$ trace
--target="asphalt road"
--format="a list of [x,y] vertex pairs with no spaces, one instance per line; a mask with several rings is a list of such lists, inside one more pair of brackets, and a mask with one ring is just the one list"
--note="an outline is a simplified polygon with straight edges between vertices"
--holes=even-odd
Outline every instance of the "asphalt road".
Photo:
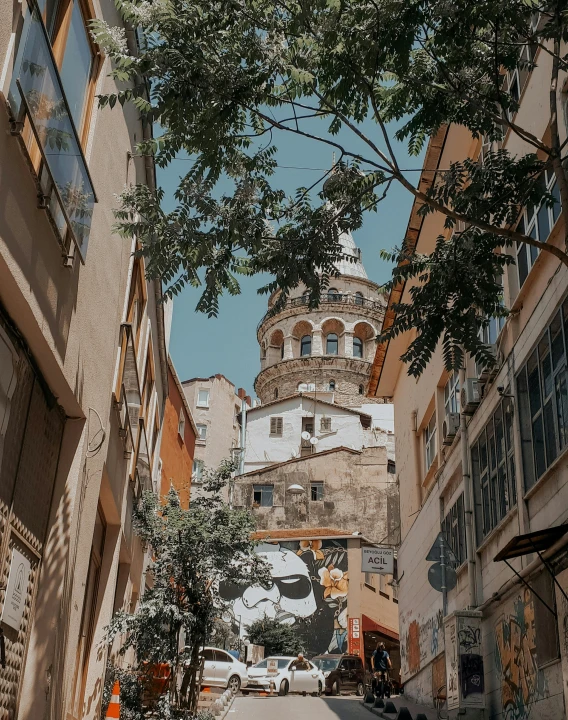
[[284,697],[275,696],[267,697],[250,695],[246,697],[240,696],[236,698],[225,720],[292,720],[346,720],[370,720],[375,717],[366,709],[361,706],[360,702],[361,698],[353,696],[337,697],[307,697],[291,695]]

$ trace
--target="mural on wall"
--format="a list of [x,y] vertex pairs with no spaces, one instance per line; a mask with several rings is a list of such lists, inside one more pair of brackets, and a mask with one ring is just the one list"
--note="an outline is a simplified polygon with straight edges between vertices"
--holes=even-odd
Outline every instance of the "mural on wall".
[[403,681],[407,679],[418,672],[444,650],[443,627],[443,615],[440,608],[434,615],[422,621],[420,617],[406,620],[405,616],[401,616],[401,642],[400,646],[401,654],[402,676]]
[[495,658],[501,684],[502,717],[506,720],[528,720],[533,703],[545,696],[546,690],[544,674],[537,666],[534,598],[526,588],[522,595],[519,595],[513,603],[513,613],[499,617],[495,629]]
[[265,588],[259,585],[245,587],[225,582],[220,583],[220,595],[229,604],[228,617],[223,616],[244,638],[247,626],[264,617],[274,618],[282,622],[297,627],[305,641],[308,655],[347,651],[347,600],[349,583],[346,540],[307,540],[273,543],[264,543],[258,546],[257,553],[268,561],[273,582]]

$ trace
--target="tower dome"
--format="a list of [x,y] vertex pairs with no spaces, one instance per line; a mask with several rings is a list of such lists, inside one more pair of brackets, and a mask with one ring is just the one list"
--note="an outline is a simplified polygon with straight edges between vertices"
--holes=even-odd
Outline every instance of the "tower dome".
[[[382,325],[386,303],[378,285],[369,280],[362,262],[361,252],[349,232],[342,232],[339,239],[344,252],[336,264],[340,276],[332,279],[327,293],[322,297],[318,308],[309,310],[307,290],[301,286],[292,292],[284,308],[276,314],[267,313],[257,327],[257,337],[261,350],[261,370],[255,381],[255,391],[263,403],[286,397],[298,392],[332,393],[335,403],[356,407],[366,403],[383,401],[366,397],[367,384],[376,346],[375,339]],[[273,306],[278,290],[268,299],[269,308]]]

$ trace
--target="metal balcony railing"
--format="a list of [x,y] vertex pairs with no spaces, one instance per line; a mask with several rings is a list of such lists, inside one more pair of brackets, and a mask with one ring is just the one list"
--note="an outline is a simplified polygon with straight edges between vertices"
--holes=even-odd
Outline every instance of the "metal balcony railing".
[[25,130],[27,120],[41,156],[38,177],[41,189],[38,206],[48,209],[59,232],[61,242],[68,260],[72,257],[67,237],[72,239],[84,264],[89,238],[94,204],[97,200],[90,175],[43,20],[35,2],[28,1],[29,7],[20,39],[8,96],[12,122],[12,134],[20,134]]
[[[339,293],[328,293],[321,296],[320,305],[337,304],[345,304],[354,305],[374,310],[378,312],[384,310],[384,305],[379,302],[355,295],[349,293],[345,294]],[[305,295],[297,298],[293,298],[288,300],[284,309],[304,306],[308,306],[309,300]],[[264,322],[270,317],[278,314],[269,310],[260,321],[257,326],[257,333]]]

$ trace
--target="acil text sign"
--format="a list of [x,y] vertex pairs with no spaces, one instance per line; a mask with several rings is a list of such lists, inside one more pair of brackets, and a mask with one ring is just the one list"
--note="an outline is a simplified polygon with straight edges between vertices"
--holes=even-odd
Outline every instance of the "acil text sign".
[[394,575],[394,549],[389,547],[362,547],[362,572]]

